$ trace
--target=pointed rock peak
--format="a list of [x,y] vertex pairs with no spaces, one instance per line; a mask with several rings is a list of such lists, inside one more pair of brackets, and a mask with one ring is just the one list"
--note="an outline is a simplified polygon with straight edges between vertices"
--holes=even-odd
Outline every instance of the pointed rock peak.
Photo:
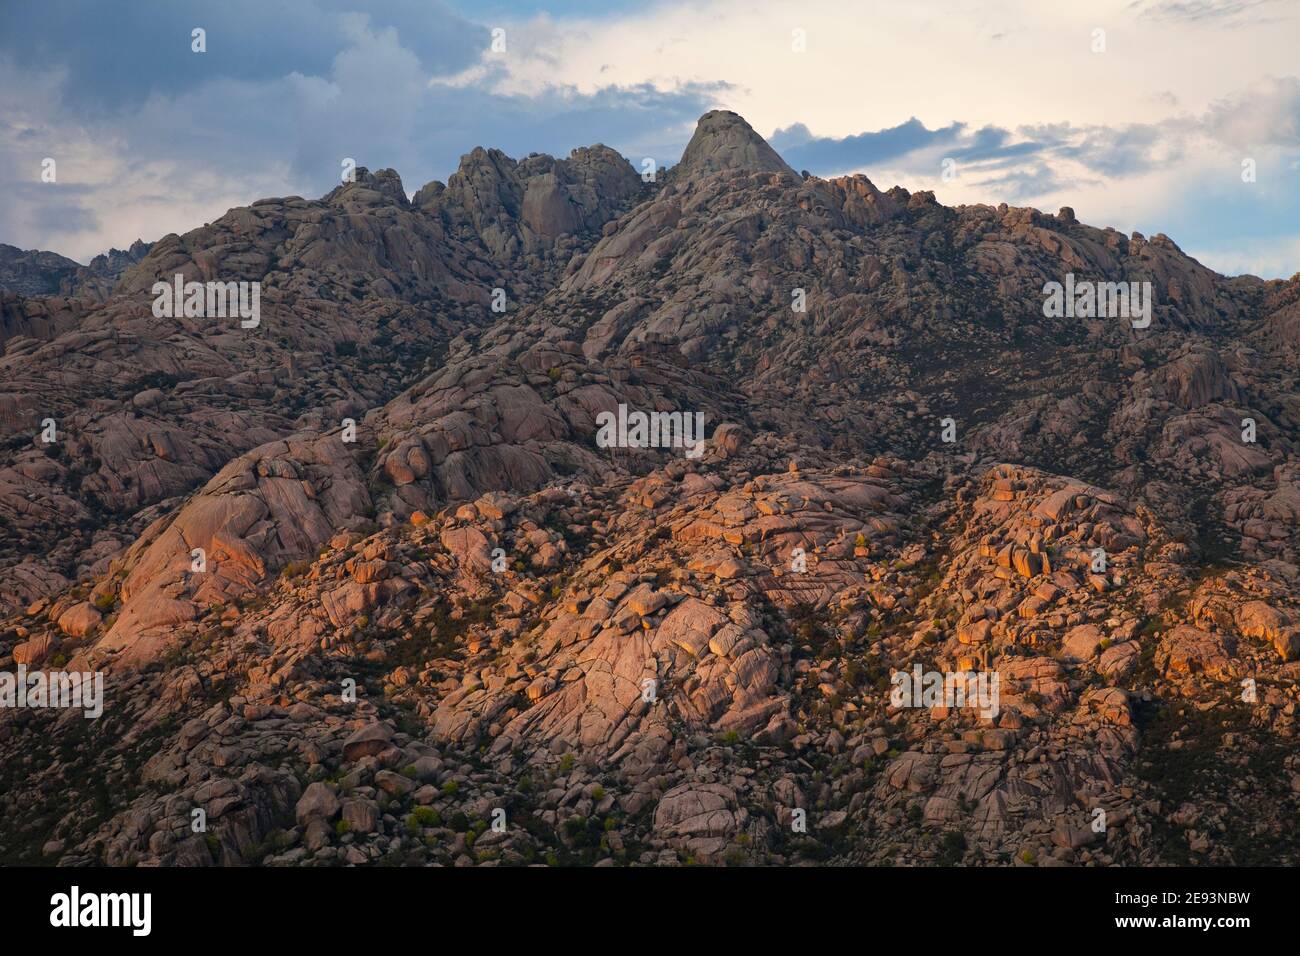
[[732,111],[714,110],[703,115],[698,122],[696,130],[683,155],[678,170],[687,175],[703,174],[729,169],[740,169],[764,172],[794,172],[771,147],[742,117]]

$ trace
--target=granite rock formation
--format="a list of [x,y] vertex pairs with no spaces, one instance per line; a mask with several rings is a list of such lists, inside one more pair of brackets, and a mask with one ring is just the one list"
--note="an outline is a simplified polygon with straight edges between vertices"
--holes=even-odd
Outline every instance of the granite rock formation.
[[[1223,277],[1187,257],[1172,240],[1079,224],[1071,210],[939,205],[930,193],[796,175],[739,116],[706,113],[679,164],[649,183],[606,146],[520,160],[476,148],[450,179],[407,194],[396,172],[365,170],[321,199],[265,198],[196,230],[133,249],[110,285],[13,285],[0,301],[0,666],[103,672],[104,716],[32,708],[0,711],[0,859],[11,862],[206,865],[839,863],[1027,865],[1296,864],[1300,679],[1300,282]],[[1043,287],[1069,274],[1085,281],[1151,283],[1153,322],[1046,316]],[[194,282],[260,282],[261,322],[152,315],[150,288],[179,274]],[[998,678],[996,714],[965,705],[897,706],[892,677],[918,669]],[[703,450],[601,441],[601,424],[623,410],[704,415]]]

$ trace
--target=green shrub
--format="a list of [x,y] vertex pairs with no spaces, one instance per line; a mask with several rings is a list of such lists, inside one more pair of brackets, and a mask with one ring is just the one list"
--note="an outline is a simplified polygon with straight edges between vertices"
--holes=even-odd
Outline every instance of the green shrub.
[[964,834],[958,830],[951,830],[943,834],[941,842],[941,862],[947,865],[952,865],[960,861],[967,848],[967,842]]
[[415,828],[441,826],[442,822],[441,814],[435,809],[431,807],[419,806],[412,811],[408,818],[408,827],[413,823]]

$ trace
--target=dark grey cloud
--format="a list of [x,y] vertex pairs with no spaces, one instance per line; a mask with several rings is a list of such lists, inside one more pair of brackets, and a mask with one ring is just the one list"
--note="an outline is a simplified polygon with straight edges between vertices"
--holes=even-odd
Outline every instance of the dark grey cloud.
[[[1033,161],[1044,162],[1052,156],[1068,156],[1086,164],[1115,169],[1127,164],[1135,166],[1148,162],[1141,148],[1152,143],[1139,129],[1116,131],[1103,128],[1084,130],[1064,124],[1012,130],[991,125],[973,129],[960,121],[932,130],[914,116],[906,122],[890,128],[843,137],[814,137],[802,123],[776,132],[770,142],[790,165],[824,176],[885,166],[927,176],[934,175],[941,160],[949,157],[964,167],[975,166],[986,171],[1024,167],[1026,184],[1048,182],[1043,173],[1028,171]],[[1011,183],[1015,176],[991,177],[989,183]]]
[[[678,157],[699,115],[716,103],[726,84],[689,84],[666,92],[647,85],[601,89],[587,93],[552,86],[528,93],[503,93],[504,67],[488,59],[471,79],[453,79],[410,46],[412,31],[346,15],[339,47],[314,61],[308,52],[248,77],[226,70],[173,88],[141,83],[131,88],[138,101],[105,109],[81,96],[78,75],[92,67],[55,63],[24,67],[11,52],[0,52],[0,189],[12,200],[0,214],[0,240],[86,258],[91,233],[121,228],[131,234],[111,235],[103,245],[128,243],[151,222],[159,222],[157,234],[191,227],[233,205],[272,195],[320,196],[337,184],[345,157],[371,168],[395,167],[410,192],[431,179],[447,179],[464,155],[477,145],[495,146],[516,157],[537,150],[563,155],[598,138],[631,157],[653,156],[661,165]],[[19,189],[35,182],[44,156],[58,159],[59,183],[40,190]],[[459,65],[478,64],[482,49],[471,45]],[[122,212],[135,213],[135,225],[122,224]],[[312,0],[315,10],[330,0]]]
[[[187,169],[263,170],[285,167],[282,191],[318,196],[337,185],[344,157],[373,169],[396,168],[409,192],[432,179],[444,180],[458,167],[461,157],[476,146],[495,147],[516,158],[535,151],[561,155],[599,139],[628,156],[654,156],[660,164],[678,158],[698,118],[715,100],[721,85],[687,85],[676,91],[660,91],[648,86],[605,88],[586,94],[551,87],[529,95],[497,93],[481,84],[462,86],[430,85],[415,59],[389,34],[367,35],[324,77],[292,76],[266,83],[217,82],[178,97],[154,99],[118,128],[139,150],[132,161],[142,167],[163,157],[178,165],[177,183],[185,182]],[[153,134],[158,130],[182,130],[184,135],[160,138]]]
[[97,230],[102,223],[93,208],[94,191],[90,188],[35,181],[13,183],[6,190],[6,202],[0,204],[0,236],[17,234],[25,224],[22,217],[39,211],[39,227],[52,237],[63,237],[77,233]]
[[920,120],[914,117],[894,127],[838,138],[813,136],[803,123],[775,131],[769,142],[792,167],[824,175],[888,162],[926,148],[948,145],[958,141],[964,130],[964,125],[959,123],[933,130],[928,129]]
[[[441,0],[295,0],[289,4],[259,0],[130,0],[126,2],[94,2],[90,0],[42,0],[32,3],[7,1],[0,5],[0,55],[24,69],[66,70],[65,100],[83,109],[116,114],[136,108],[152,94],[175,96],[221,79],[263,83],[295,72],[317,76],[328,73],[336,56],[348,47],[357,28],[364,23],[376,30],[393,29],[427,72],[452,73],[473,63],[490,41],[488,28],[468,21]],[[191,31],[197,27],[206,30],[207,53],[191,50]]]
[[1098,180],[1084,180],[1077,177],[1063,177],[1058,169],[1045,162],[1032,162],[1007,172],[1000,172],[996,175],[985,175],[989,170],[977,170],[972,181],[976,187],[987,190],[990,195],[1012,203],[1029,203],[1038,198],[1070,188],[1078,188],[1084,185],[1095,185]]
[[1075,127],[1070,124],[1057,124],[1020,128],[1021,133],[1034,138],[1046,155],[1074,160],[1091,170],[1106,176],[1120,176],[1146,172],[1157,164],[1176,160],[1181,154],[1180,138],[1174,134],[1177,123],[1169,124],[1130,124],[1119,127],[1092,126]]

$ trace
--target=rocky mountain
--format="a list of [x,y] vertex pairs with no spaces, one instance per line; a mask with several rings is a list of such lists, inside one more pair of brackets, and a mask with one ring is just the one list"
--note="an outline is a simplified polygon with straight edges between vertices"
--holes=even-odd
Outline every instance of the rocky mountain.
[[[1296,394],[1300,283],[1218,276],[1167,239],[1081,225],[1071,211],[938,204],[931,193],[795,174],[739,115],[706,113],[679,164],[646,183],[618,153],[598,145],[559,159],[474,149],[450,178],[407,195],[396,172],[365,170],[321,199],[265,199],[147,248],[101,299],[11,293],[0,302],[0,667],[103,673],[103,716],[36,708],[0,710],[0,859],[11,862],[203,865],[778,863],[1108,865],[1296,863],[1300,653],[1300,401]],[[153,285],[181,274],[186,281],[259,283],[261,317],[155,316]],[[1050,282],[1149,287],[1150,320],[1044,307]],[[704,445],[606,440],[630,412],[704,417]],[[897,698],[898,675],[975,676],[999,690],[991,705]]]
[[0,242],[0,289],[15,292],[27,296],[42,296],[57,293],[64,281],[71,278],[82,266],[77,262],[52,252],[33,250],[24,250]]
[[94,257],[87,267],[80,269],[71,283],[65,283],[61,290],[64,294],[90,297],[100,300],[108,298],[117,282],[125,271],[136,264],[148,254],[153,244],[137,239],[127,250],[111,249],[106,253]]
[[113,249],[95,257],[87,267],[53,252],[23,250],[0,243],[0,295],[7,292],[27,297],[50,296],[78,297],[102,300],[108,297],[121,274],[147,254],[152,244],[137,240],[126,250]]
[[111,249],[108,253],[96,256],[87,267],[52,252],[26,251],[0,243],[0,347],[11,338],[49,339],[75,328],[86,311],[108,298],[122,273],[146,254],[152,245],[138,240],[127,250]]

